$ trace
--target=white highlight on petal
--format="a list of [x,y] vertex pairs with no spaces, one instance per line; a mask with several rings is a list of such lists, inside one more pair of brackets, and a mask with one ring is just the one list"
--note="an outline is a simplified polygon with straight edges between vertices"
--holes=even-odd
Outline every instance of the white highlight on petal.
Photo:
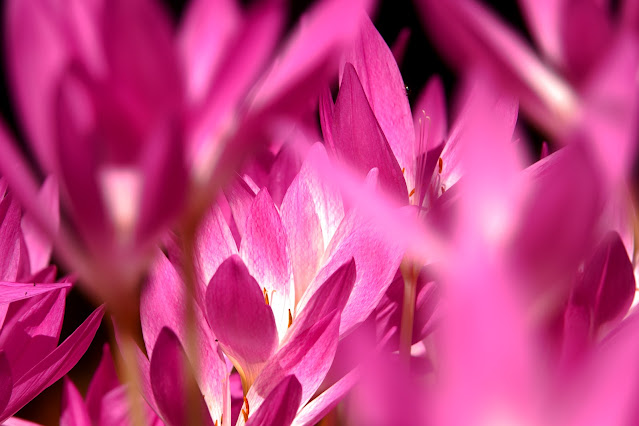
[[133,167],[119,167],[109,166],[99,171],[98,176],[104,202],[112,222],[120,239],[126,241],[130,239],[133,234],[138,219],[140,207],[143,181],[139,171]]

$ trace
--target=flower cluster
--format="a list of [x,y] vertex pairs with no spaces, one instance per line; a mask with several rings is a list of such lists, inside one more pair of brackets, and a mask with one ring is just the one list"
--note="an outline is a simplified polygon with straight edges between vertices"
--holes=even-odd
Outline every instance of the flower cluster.
[[[61,425],[313,425],[317,424],[418,425],[635,425],[639,419],[634,401],[639,394],[639,320],[636,308],[636,215],[632,180],[639,108],[639,38],[636,0],[624,0],[619,7],[595,0],[519,1],[537,49],[477,0],[414,0],[428,36],[457,72],[454,90],[433,75],[411,106],[400,67],[408,32],[391,48],[373,24],[375,1],[317,0],[289,30],[285,1],[191,0],[178,24],[157,0],[8,0],[4,6],[7,77],[25,141],[22,145],[0,124],[0,387],[0,424],[34,426],[17,411],[62,377]],[[101,326],[110,332],[98,369],[83,374],[90,379],[85,397],[67,374],[84,355]],[[99,307],[59,345],[67,294],[77,288]]]

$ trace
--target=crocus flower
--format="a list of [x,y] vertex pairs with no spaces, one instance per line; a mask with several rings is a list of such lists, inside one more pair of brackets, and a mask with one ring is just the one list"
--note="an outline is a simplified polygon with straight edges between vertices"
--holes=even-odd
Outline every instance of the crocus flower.
[[[154,0],[134,0],[91,4],[79,1],[70,6],[47,1],[30,3],[11,1],[6,4],[8,70],[20,118],[39,166],[59,178],[64,209],[70,223],[62,227],[58,242],[61,255],[99,298],[111,299],[135,287],[159,237],[180,212],[190,188],[197,188],[193,209],[202,209],[215,189],[228,180],[274,122],[297,114],[313,97],[314,81],[325,77],[336,53],[355,30],[348,16],[369,2],[326,1],[316,5],[305,19],[306,25],[295,31],[277,59],[273,59],[284,17],[282,2],[261,1],[245,10],[231,1],[212,4],[202,0],[193,1],[176,33],[164,11]],[[4,129],[2,133],[2,167],[14,189],[41,228],[51,233],[54,228],[33,202],[35,182]],[[333,16],[338,9],[346,25],[334,25]],[[121,297],[114,306],[124,305]]]
[[[31,228],[28,216],[23,216],[20,208],[11,193],[7,193],[4,180],[0,178],[0,256],[3,260],[0,271],[0,384],[0,421],[3,422],[70,370],[82,356],[93,339],[102,318],[103,309],[99,308],[72,334],[58,347],[58,342],[63,320],[66,296],[71,284],[67,282],[54,283],[56,268],[48,265],[51,242]],[[56,198],[54,185],[49,180],[43,189],[39,202],[43,202],[43,208],[55,215]]]

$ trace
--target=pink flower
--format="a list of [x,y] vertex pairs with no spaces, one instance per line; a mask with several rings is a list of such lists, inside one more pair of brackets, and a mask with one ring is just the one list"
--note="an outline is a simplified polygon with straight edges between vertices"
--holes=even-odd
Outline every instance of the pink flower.
[[[0,178],[0,257],[2,261],[0,272],[0,419],[2,423],[46,388],[58,380],[72,368],[82,356],[93,339],[102,318],[103,308],[99,308],[70,336],[58,347],[58,342],[63,320],[66,296],[71,284],[65,281],[54,284],[56,268],[48,265],[51,244],[32,229],[29,217],[23,216],[20,208],[10,193],[5,193],[6,187],[4,180]],[[40,199],[43,209],[50,210],[54,217],[56,209],[51,206],[58,203],[54,188],[49,180],[43,189]]]
[[535,123],[552,136],[551,142],[561,145],[579,141],[589,145],[602,170],[605,181],[615,187],[628,176],[636,148],[636,120],[638,104],[636,85],[636,75],[638,67],[637,40],[624,24],[615,26],[610,13],[605,6],[592,1],[575,1],[523,2],[525,15],[531,25],[533,35],[540,45],[546,60],[539,58],[523,40],[488,10],[473,0],[455,0],[446,3],[446,8],[441,2],[425,0],[418,2],[426,28],[447,57],[464,72],[480,67],[490,72],[503,88],[515,94],[520,100],[522,109]]
[[[126,386],[121,384],[118,378],[108,345],[105,345],[100,363],[93,376],[84,399],[70,379],[65,377],[62,401],[62,411],[60,421],[60,425],[78,426],[101,425],[131,425],[129,400]],[[145,417],[145,425],[159,425],[163,424],[139,395],[140,401],[143,405]]]
[[[134,288],[159,238],[182,211],[186,201],[196,216],[219,186],[230,179],[235,170],[272,129],[273,123],[294,118],[314,97],[315,81],[323,81],[332,69],[336,54],[356,28],[347,17],[368,3],[333,0],[316,5],[306,18],[306,26],[295,31],[283,50],[274,58],[284,13],[281,2],[260,2],[245,10],[229,0],[212,4],[202,0],[192,2],[178,30],[174,31],[164,11],[152,0],[104,2],[75,2],[71,5],[47,1],[25,4],[17,0],[6,3],[9,74],[20,117],[31,148],[41,168],[59,179],[65,215],[70,221],[63,226],[57,243],[61,256],[82,278],[96,296],[109,299]],[[2,169],[38,225],[51,235],[54,227],[34,202],[34,179],[5,130],[1,130]],[[339,9],[345,25],[334,25],[333,16]]]
[[[196,270],[198,274],[198,286],[194,303],[197,329],[200,340],[198,354],[190,354],[187,358],[199,360],[201,368],[196,378],[203,396],[203,416],[230,422],[229,375],[224,356],[230,360],[240,374],[246,399],[243,409],[250,422],[263,405],[265,413],[285,402],[293,417],[286,417],[290,423],[297,412],[304,425],[339,399],[339,386],[307,406],[331,365],[340,336],[345,336],[369,316],[384,295],[398,266],[402,251],[400,246],[386,245],[375,235],[374,229],[353,210],[344,214],[340,195],[320,180],[313,162],[324,161],[326,154],[319,143],[312,148],[299,174],[288,189],[279,211],[264,188],[256,194],[244,181],[239,181],[226,192],[240,238],[239,248],[219,207],[214,206],[202,226],[196,245]],[[165,356],[181,356],[186,331],[184,321],[185,288],[173,264],[160,254],[142,295],[141,316],[144,339],[150,356],[149,375],[147,402],[152,392],[156,404],[152,404],[166,421],[174,423],[185,413],[169,390],[182,380],[180,370],[172,369],[172,381],[160,381],[159,373],[166,374],[166,366],[181,363],[161,364]],[[169,253],[178,266],[182,260],[179,251],[170,249]],[[279,389],[297,403],[277,399]],[[239,415],[239,423],[244,424],[244,417]]]

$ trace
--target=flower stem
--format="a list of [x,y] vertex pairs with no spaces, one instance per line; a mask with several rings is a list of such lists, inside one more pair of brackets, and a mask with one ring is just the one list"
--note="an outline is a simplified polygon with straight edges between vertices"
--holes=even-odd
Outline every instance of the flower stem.
[[404,281],[404,294],[402,310],[402,315],[400,329],[400,340],[399,349],[400,359],[408,368],[410,365],[411,349],[412,343],[413,327],[416,298],[417,276],[416,270],[414,264],[405,259],[401,263],[400,268]]
[[125,380],[127,384],[127,394],[130,406],[130,412],[131,424],[134,426],[144,426],[145,422],[141,400],[141,381],[137,358],[137,347],[135,338],[136,320],[133,315],[125,313],[128,310],[120,310],[113,313],[118,328],[122,334],[122,338],[120,343],[121,353],[123,360],[123,372]]
[[[195,258],[194,249],[198,220],[186,220],[182,229],[183,255],[183,275],[185,283],[186,306],[185,307],[185,337],[186,352],[188,355],[184,367],[185,373],[183,378],[194,378],[198,377],[200,369],[200,363],[198,346],[199,338],[196,324],[195,303],[197,292],[197,281],[195,269]],[[196,380],[190,380],[184,384],[187,386],[187,424],[200,424],[200,408],[197,404],[199,397],[199,389]],[[191,373],[189,369],[195,370]]]

